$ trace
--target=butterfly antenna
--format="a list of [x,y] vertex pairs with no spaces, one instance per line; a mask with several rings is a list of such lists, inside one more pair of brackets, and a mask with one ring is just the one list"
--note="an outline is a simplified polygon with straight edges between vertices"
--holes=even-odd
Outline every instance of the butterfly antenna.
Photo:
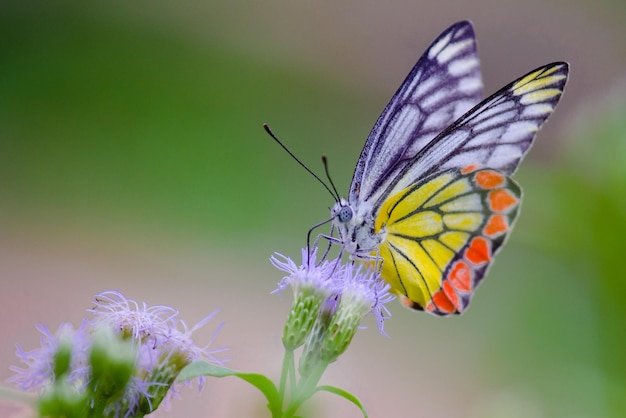
[[326,155],[322,155],[322,160],[324,167],[326,176],[329,181],[330,185],[331,185],[334,192],[334,195],[336,202],[339,202],[340,198],[339,194],[330,175],[329,170],[328,161]]
[[300,165],[310,174],[316,179],[320,182],[336,201],[338,200],[336,193],[336,189],[334,195],[333,192],[323,180],[318,176],[310,169],[299,159],[281,142],[273,132],[267,123],[264,123],[263,126],[265,130],[285,151]]

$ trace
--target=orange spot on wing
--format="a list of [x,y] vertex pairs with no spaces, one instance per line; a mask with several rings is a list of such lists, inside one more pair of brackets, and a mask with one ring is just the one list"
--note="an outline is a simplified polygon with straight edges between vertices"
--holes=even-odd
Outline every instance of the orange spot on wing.
[[454,306],[456,310],[460,310],[459,300],[457,295],[454,289],[451,284],[447,281],[446,280],[443,284],[443,289],[447,297]]
[[519,200],[508,190],[504,189],[499,189],[497,190],[492,190],[489,194],[488,199],[489,197],[490,206],[493,211],[499,212],[503,212],[507,210],[512,206],[517,204]]
[[490,217],[483,231],[484,234],[490,237],[492,237],[504,232],[506,232],[509,228],[508,222],[504,216],[499,214],[495,214]]
[[470,173],[474,171],[480,167],[480,165],[478,164],[471,164],[461,169],[461,174],[465,174]]
[[470,245],[465,252],[465,258],[474,265],[478,265],[489,262],[491,259],[491,253],[488,242],[485,238],[481,237],[474,237],[471,242]]
[[447,297],[443,290],[438,290],[433,296],[432,301],[438,310],[445,313],[450,313],[448,314],[454,313],[456,309],[453,303]]
[[463,261],[458,260],[454,265],[448,277],[448,280],[453,287],[458,290],[467,292],[471,292],[471,270],[469,266]]
[[492,189],[501,185],[504,183],[505,179],[504,175],[494,171],[489,170],[485,170],[477,173],[474,177],[477,184],[484,189]]

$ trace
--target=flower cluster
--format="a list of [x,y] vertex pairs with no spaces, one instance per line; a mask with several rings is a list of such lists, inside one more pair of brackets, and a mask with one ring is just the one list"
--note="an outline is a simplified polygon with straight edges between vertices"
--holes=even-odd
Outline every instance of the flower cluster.
[[[18,344],[16,353],[26,367],[11,367],[15,374],[10,380],[23,390],[37,390],[43,393],[38,404],[41,416],[125,417],[130,416],[142,416],[155,410],[165,398],[177,392],[175,380],[182,369],[193,361],[202,360],[217,364],[221,363],[215,355],[222,350],[196,346],[191,339],[191,334],[207,323],[216,313],[211,314],[190,329],[174,309],[166,306],[147,306],[126,298],[120,292],[108,291],[95,296],[94,308],[88,309],[91,315],[77,330],[70,324],[62,324],[56,333],[52,333],[44,326],[37,326],[42,335],[40,348],[25,352]],[[201,389],[203,381],[201,377],[198,381]]]
[[353,263],[342,264],[340,259],[316,261],[316,249],[309,251],[305,247],[302,251],[303,263],[299,266],[289,258],[279,254],[272,255],[271,260],[273,266],[289,274],[279,282],[277,292],[289,286],[294,290],[294,301],[283,334],[283,344],[287,350],[292,351],[304,345],[299,370],[302,375],[307,375],[316,367],[320,366],[324,367],[333,362],[346,350],[357,330],[363,317],[370,313],[375,316],[380,333],[384,334],[384,320],[390,316],[385,304],[396,298],[389,293],[390,286],[380,279],[378,272]]
[[[341,258],[329,260],[326,253],[319,261],[315,250],[303,249],[301,265],[280,254],[271,257],[272,264],[287,274],[279,283],[274,293],[291,287],[295,297],[284,328],[282,340],[285,350],[280,381],[278,385],[262,374],[242,372],[225,368],[216,356],[222,350],[210,348],[214,339],[206,346],[200,348],[191,339],[192,334],[210,320],[214,312],[190,329],[178,316],[178,311],[168,306],[149,306],[124,297],[120,292],[109,291],[96,295],[93,307],[88,310],[90,316],[77,328],[65,323],[54,333],[41,325],[37,327],[42,334],[40,347],[29,352],[17,345],[17,355],[26,367],[11,367],[16,374],[9,379],[21,389],[40,392],[36,404],[40,417],[62,418],[101,418],[142,417],[153,412],[182,386],[197,378],[200,390],[206,377],[238,377],[260,390],[267,399],[267,406],[273,417],[296,417],[300,406],[318,391],[326,391],[345,398],[359,407],[366,417],[365,408],[356,397],[339,388],[318,384],[328,365],[334,362],[346,351],[365,316],[372,313],[380,331],[384,335],[384,322],[390,315],[385,305],[395,297],[390,294],[390,286],[382,280],[377,270],[349,263],[342,263]],[[297,368],[295,352],[299,348],[301,352]]]

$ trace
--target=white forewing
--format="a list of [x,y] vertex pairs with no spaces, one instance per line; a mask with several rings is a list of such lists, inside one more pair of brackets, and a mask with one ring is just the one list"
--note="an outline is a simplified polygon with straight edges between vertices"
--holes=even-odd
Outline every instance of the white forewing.
[[[523,157],[529,149],[540,127],[551,113],[560,98],[567,77],[568,67],[567,63],[557,62],[539,68],[511,83],[478,105],[445,130],[400,169],[394,171],[384,195],[392,195],[417,182],[434,174],[450,169],[460,169],[473,164],[495,169],[509,176],[515,171]],[[381,202],[373,206],[378,207]]]
[[374,201],[387,191],[393,178],[392,173],[399,173],[434,138],[452,123],[480,101],[482,97],[482,82],[473,28],[470,22],[465,21],[454,24],[438,37],[419,60],[386,107],[373,127],[358,161],[354,174],[349,196],[350,203],[357,206],[365,201]]

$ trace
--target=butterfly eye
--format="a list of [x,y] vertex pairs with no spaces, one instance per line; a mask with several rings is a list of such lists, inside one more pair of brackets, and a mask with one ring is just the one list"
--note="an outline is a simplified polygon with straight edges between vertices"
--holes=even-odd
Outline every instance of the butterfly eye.
[[342,206],[337,215],[339,220],[341,223],[345,223],[349,222],[352,218],[353,216],[353,212],[350,206]]

